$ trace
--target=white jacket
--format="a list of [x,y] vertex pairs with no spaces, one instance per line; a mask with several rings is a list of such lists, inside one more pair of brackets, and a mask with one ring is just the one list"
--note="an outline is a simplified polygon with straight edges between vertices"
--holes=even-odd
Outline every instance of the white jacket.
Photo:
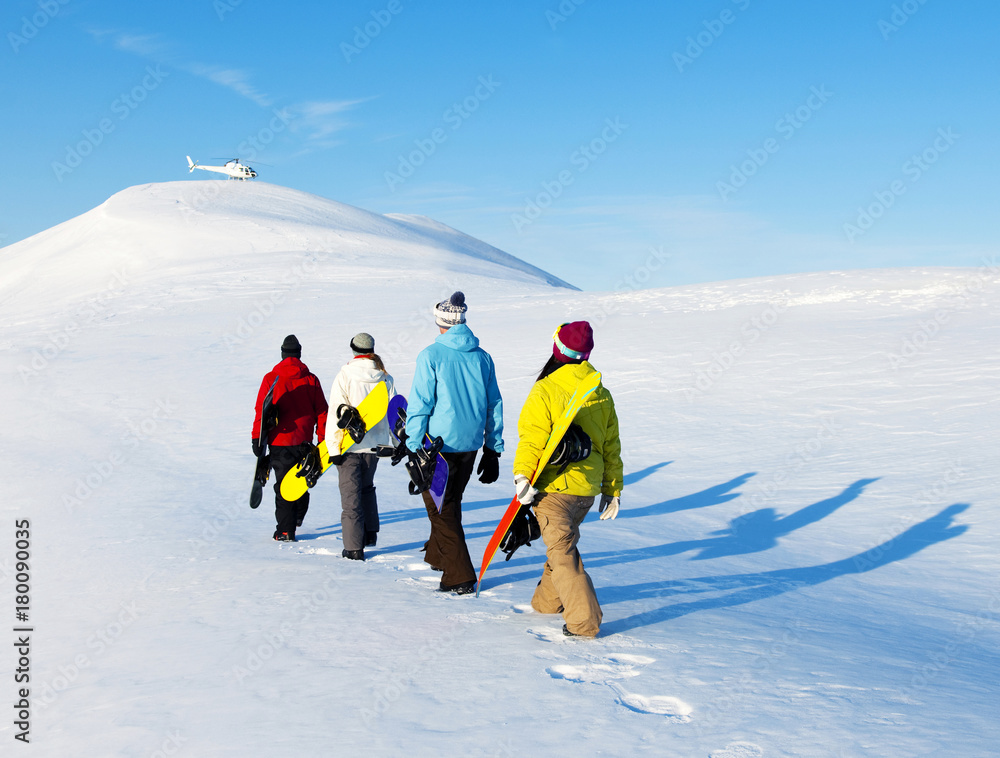
[[[336,427],[336,411],[342,403],[357,407],[379,381],[385,381],[390,399],[396,394],[392,376],[377,369],[373,360],[366,357],[358,357],[353,359],[340,370],[332,385],[329,398],[330,414],[327,437],[330,450],[336,450],[345,431]],[[355,453],[370,453],[376,445],[391,445],[388,421],[384,418],[368,431],[362,441],[352,446],[348,452]]]

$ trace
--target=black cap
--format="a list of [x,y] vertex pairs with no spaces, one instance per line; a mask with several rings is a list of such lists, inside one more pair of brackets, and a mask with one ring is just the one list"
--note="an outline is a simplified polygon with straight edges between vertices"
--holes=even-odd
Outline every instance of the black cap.
[[293,357],[301,358],[301,346],[295,335],[288,335],[284,340],[281,346],[281,352],[282,358]]

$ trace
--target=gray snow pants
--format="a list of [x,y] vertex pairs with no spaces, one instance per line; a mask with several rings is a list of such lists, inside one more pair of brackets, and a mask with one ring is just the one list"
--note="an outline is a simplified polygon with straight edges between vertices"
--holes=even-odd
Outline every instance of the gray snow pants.
[[379,458],[373,453],[346,453],[343,462],[338,466],[339,484],[342,507],[342,537],[344,550],[363,550],[365,532],[379,532],[379,518],[374,481],[374,477]]

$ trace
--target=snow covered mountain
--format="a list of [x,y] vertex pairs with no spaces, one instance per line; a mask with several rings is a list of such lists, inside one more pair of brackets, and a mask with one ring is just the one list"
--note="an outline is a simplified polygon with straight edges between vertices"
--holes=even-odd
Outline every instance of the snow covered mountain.
[[[0,511],[9,530],[0,545],[0,605],[13,623],[16,588],[14,520],[30,520],[31,741],[38,755],[496,755],[843,756],[990,755],[1000,735],[995,713],[1000,666],[997,453],[1000,310],[999,267],[837,272],[610,293],[584,293],[518,260],[427,219],[377,215],[275,186],[206,181],[132,187],[85,215],[0,251],[0,383],[5,397],[3,450],[10,474]],[[560,619],[534,614],[528,604],[545,558],[539,543],[493,565],[480,598],[439,595],[418,551],[428,532],[422,505],[406,494],[405,473],[383,464],[376,477],[383,520],[378,546],[365,564],[341,560],[336,478],[321,479],[297,544],[274,544],[269,500],[256,512],[246,506],[253,466],[249,442],[255,392],[286,334],[298,335],[304,360],[328,388],[356,331],[369,331],[401,390],[409,389],[415,355],[435,337],[430,306],[457,288],[468,294],[470,325],[497,362],[511,452],[518,412],[558,323],[587,317],[596,327],[593,359],[619,406],[626,463],[626,487],[617,521],[586,520],[580,548],[605,610],[604,629],[596,641],[563,639]],[[470,484],[465,503],[466,532],[476,562],[510,495],[510,452],[497,485]],[[14,657],[8,652],[2,678],[12,701]],[[20,729],[7,719],[0,736],[9,742]]]
[[428,280],[428,271],[528,282],[540,282],[559,287],[571,287],[567,283],[474,238],[426,218],[400,215],[384,216],[278,185],[224,181],[152,183],[128,188],[87,213],[4,249],[0,264],[4,293],[16,307],[37,299],[69,298],[107,286],[109,276],[155,282],[195,275],[205,284],[220,274],[229,277],[236,271],[245,281],[258,276],[263,287],[275,271],[293,270],[304,254],[315,260],[315,268],[302,277],[314,280],[350,279],[345,274],[362,270],[373,278],[408,270],[415,285]]

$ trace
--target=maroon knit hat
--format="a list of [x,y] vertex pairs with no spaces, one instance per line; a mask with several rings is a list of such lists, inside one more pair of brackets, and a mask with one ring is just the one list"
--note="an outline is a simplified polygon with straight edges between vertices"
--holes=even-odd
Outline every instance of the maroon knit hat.
[[553,355],[559,362],[568,363],[588,359],[594,346],[593,331],[589,323],[585,321],[577,321],[569,323],[562,324],[553,335]]

